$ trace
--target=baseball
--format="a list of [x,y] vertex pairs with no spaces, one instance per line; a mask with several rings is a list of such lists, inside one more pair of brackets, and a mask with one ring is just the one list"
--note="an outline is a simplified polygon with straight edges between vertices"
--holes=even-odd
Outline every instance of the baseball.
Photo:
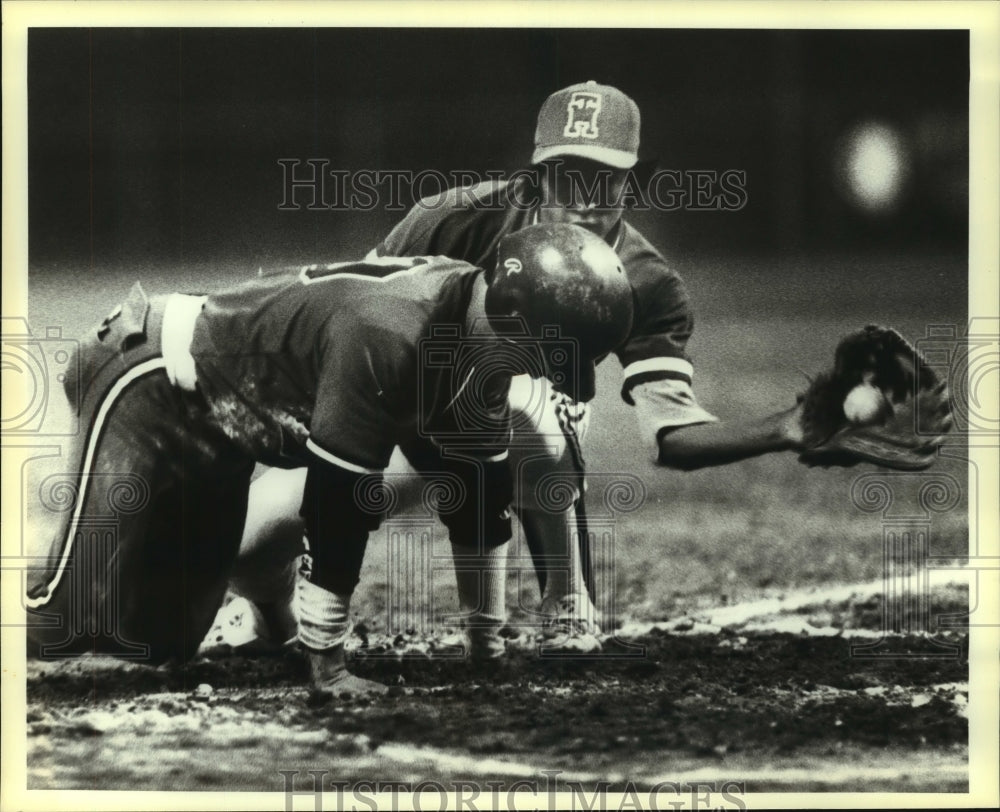
[[844,413],[848,420],[856,424],[868,424],[877,421],[882,415],[887,405],[885,398],[880,390],[868,383],[862,383],[853,388],[846,397],[843,406]]

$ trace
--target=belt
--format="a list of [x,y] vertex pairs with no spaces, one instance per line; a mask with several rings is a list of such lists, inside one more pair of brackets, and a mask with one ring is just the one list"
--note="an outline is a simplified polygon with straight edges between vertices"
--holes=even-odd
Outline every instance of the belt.
[[167,299],[163,314],[161,348],[167,374],[171,383],[185,391],[194,391],[197,386],[197,378],[195,362],[190,350],[196,319],[201,312],[207,297],[173,293]]

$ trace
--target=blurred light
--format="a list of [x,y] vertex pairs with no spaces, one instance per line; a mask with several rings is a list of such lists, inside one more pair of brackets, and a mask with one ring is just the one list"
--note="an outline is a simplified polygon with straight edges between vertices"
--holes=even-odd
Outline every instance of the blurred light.
[[870,212],[885,212],[893,209],[898,202],[907,168],[907,158],[902,138],[894,129],[885,124],[869,122],[856,127],[846,138],[842,162],[846,184],[856,204]]

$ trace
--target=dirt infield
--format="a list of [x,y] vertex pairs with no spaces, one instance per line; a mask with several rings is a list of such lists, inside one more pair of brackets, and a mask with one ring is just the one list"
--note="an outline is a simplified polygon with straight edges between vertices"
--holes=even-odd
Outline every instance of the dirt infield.
[[[543,775],[555,789],[646,791],[664,781],[732,782],[743,791],[967,791],[968,667],[966,635],[955,631],[928,637],[877,633],[878,597],[858,588],[847,599],[777,602],[768,614],[730,612],[723,627],[695,617],[676,620],[670,627],[622,628],[597,659],[569,660],[540,656],[533,636],[525,631],[510,640],[506,658],[479,665],[435,654],[435,639],[420,635],[355,638],[354,671],[392,686],[386,699],[316,704],[307,691],[305,665],[299,654],[253,659],[231,656],[156,669],[96,659],[30,664],[28,686],[28,786],[35,789],[284,790],[290,775],[309,786],[309,769],[337,782],[474,780],[502,786]],[[947,599],[958,610],[963,593],[955,587]],[[799,631],[767,631],[795,623]]]

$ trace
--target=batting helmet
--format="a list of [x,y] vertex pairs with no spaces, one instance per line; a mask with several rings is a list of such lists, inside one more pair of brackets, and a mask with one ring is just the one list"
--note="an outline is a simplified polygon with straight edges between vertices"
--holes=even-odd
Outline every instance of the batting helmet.
[[[511,335],[519,331],[537,342],[544,372],[556,388],[580,401],[591,400],[595,393],[595,362],[623,343],[631,331],[633,316],[633,293],[620,259],[610,246],[594,234],[576,225],[547,224],[527,227],[504,237],[499,244],[497,265],[490,279],[485,302],[486,312],[497,333]],[[512,319],[520,328],[511,328]]]

